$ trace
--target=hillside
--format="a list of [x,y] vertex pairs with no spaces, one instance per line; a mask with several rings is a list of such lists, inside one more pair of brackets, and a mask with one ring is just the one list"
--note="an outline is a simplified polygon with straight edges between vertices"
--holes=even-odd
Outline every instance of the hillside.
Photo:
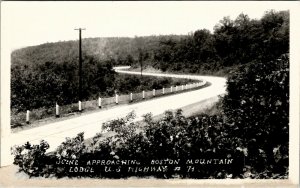
[[[188,92],[180,98],[167,97],[139,103],[139,106],[124,106],[111,111],[104,111],[72,119],[56,125],[50,124],[44,129],[36,129],[30,133],[21,132],[22,137],[35,137],[30,139],[36,142],[40,136],[55,144],[43,140],[37,145],[26,144],[13,147],[14,164],[18,165],[19,169],[31,177],[83,178],[147,178],[238,179],[290,179],[290,161],[289,155],[290,135],[289,118],[290,101],[289,26],[289,11],[269,11],[260,19],[250,19],[246,14],[241,14],[234,20],[226,17],[216,24],[213,32],[203,29],[181,36],[155,36],[128,38],[102,38],[84,39],[83,44],[84,99],[94,96],[133,90],[140,91],[147,83],[151,89],[161,84],[172,83],[167,80],[157,81],[153,78],[129,77],[119,75],[112,69],[113,65],[131,65],[137,71],[140,65],[164,72],[181,72],[227,76],[219,82],[213,82],[206,92]],[[17,50],[12,53],[11,100],[12,110],[23,111],[40,106],[53,105],[56,101],[61,105],[77,101],[78,73],[77,41],[66,42],[49,43]],[[213,96],[219,96],[219,101],[215,107],[216,113],[211,115],[204,112],[193,117],[184,117],[180,109],[175,112],[167,111],[161,119],[155,121],[150,113],[143,115],[143,122],[133,121],[136,116],[133,112],[123,118],[119,117],[128,110],[135,110],[139,116],[148,112],[162,113],[161,108],[176,109],[195,102],[186,102],[192,98],[198,100]],[[133,159],[141,163],[132,167],[137,170],[129,170],[130,166],[115,163],[91,165],[87,161],[109,161]],[[75,138],[67,138],[53,151],[59,139],[76,132],[80,133]],[[165,170],[150,171],[138,169],[145,167],[165,166]],[[74,167],[95,168],[95,171],[70,171]],[[61,161],[70,159],[80,161],[78,165],[67,165]],[[218,162],[213,165],[211,160],[228,159],[234,163]],[[178,163],[165,164],[161,161],[177,159]],[[207,159],[211,162],[198,162],[202,159]],[[51,147],[52,153],[45,152]],[[222,92],[218,93],[218,89],[219,85]],[[84,138],[90,138],[87,142]]]
[[[174,40],[179,41],[179,39],[187,37],[185,36],[173,35],[167,36],[151,36],[130,38],[122,37],[98,38],[88,38],[82,39],[82,49],[84,54],[88,56],[92,56],[97,60],[110,60],[113,65],[116,64],[122,65],[123,64],[131,64],[138,61],[138,53],[140,49],[145,53],[152,54],[159,45],[160,41],[165,40]],[[35,46],[28,47],[19,49],[12,52],[12,66],[23,64],[39,64],[48,61],[54,61],[57,63],[70,62],[74,57],[78,58],[78,41],[62,41],[64,42],[47,43]]]
[[[236,65],[245,64],[255,59],[262,61],[269,61],[289,51],[289,11],[284,11],[278,12],[272,11],[268,11],[260,20],[252,19],[243,13],[233,20],[226,16],[216,24],[213,33],[205,29],[198,30],[185,35],[150,36],[129,38],[122,37],[102,38],[89,38],[83,39],[83,53],[94,58],[99,61],[108,61],[113,65],[134,65],[136,68],[140,63],[154,67],[163,71],[173,71],[212,74],[219,71]],[[64,42],[49,43],[15,50],[12,54],[12,66],[19,65],[25,65],[39,64],[51,61],[57,63],[69,62],[78,57],[78,41],[66,41]]]
[[[246,14],[240,14],[235,20],[225,17],[216,24],[213,33],[205,29],[198,30],[185,35],[148,36],[142,37],[126,38],[122,37],[104,38],[89,38],[83,39],[83,68],[85,84],[84,87],[94,91],[92,93],[109,91],[114,82],[114,72],[111,68],[115,65],[130,65],[134,68],[149,66],[162,71],[216,75],[226,76],[237,68],[250,62],[267,62],[278,58],[281,54],[285,54],[289,52],[289,11],[283,11],[279,12],[273,11],[269,11],[259,20],[249,18]],[[65,42],[48,43],[16,50],[11,54],[11,94],[12,106],[17,103],[23,107],[30,106],[41,106],[38,104],[32,104],[33,97],[42,97],[47,96],[53,100],[49,101],[52,105],[54,101],[60,101],[64,104],[74,102],[75,98],[70,102],[67,96],[76,96],[78,81],[78,41],[63,41]],[[91,94],[87,91],[84,98],[89,98]]]

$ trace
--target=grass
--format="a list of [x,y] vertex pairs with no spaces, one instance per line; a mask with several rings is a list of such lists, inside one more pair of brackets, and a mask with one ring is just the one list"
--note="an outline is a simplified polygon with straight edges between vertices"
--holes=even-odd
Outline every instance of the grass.
[[[117,78],[115,82],[115,91],[117,91],[121,99],[122,94],[124,100],[120,100],[120,102],[127,103],[129,102],[129,96],[130,92],[134,93],[138,93],[140,97],[143,90],[147,91],[148,90],[151,92],[153,88],[158,88],[163,87],[167,88],[173,85],[179,85],[196,82],[195,80],[176,78],[157,77],[145,76],[141,77],[136,75],[128,75],[118,74]],[[114,104],[115,99],[114,96],[114,92],[110,90],[100,94],[94,94],[87,99],[81,102],[84,110],[85,111],[92,111],[98,109],[98,96],[103,97],[102,104],[103,107],[109,107]],[[30,124],[38,122],[41,120],[53,119],[53,116],[55,116],[55,103],[52,104],[54,105],[50,106],[49,105],[34,109],[30,109]],[[11,108],[11,127],[14,128],[28,126],[26,123],[26,111],[20,111],[16,108]],[[61,105],[59,110],[61,117],[70,116],[79,113],[78,106],[77,102],[76,103],[68,104]]]
[[[227,76],[231,74],[229,73],[237,69],[238,65],[236,65],[229,67],[223,67],[222,69],[216,70],[207,70],[201,69],[203,70],[197,70],[197,72],[193,73],[190,72],[190,69],[183,70],[179,71],[173,71],[167,70],[164,72],[161,70],[148,65],[143,70],[143,72],[156,73],[160,73],[181,74],[198,75],[212,76],[225,77],[229,77]],[[140,72],[140,67],[134,67],[132,68],[128,69],[132,71]],[[139,66],[138,64],[137,66]]]
[[[51,123],[65,120],[83,115],[84,115],[114,108],[125,105],[133,104],[147,100],[151,100],[156,98],[170,96],[168,95],[178,94],[183,92],[192,91],[197,89],[201,89],[210,86],[211,84],[207,82],[205,85],[198,87],[181,91],[180,90],[176,92],[168,93],[163,94],[165,95],[156,95],[155,97],[151,97],[145,98],[145,100],[140,99],[142,98],[137,99],[130,103],[129,101],[125,101],[121,102],[117,105],[113,103],[103,106],[100,110],[97,105],[97,101],[86,101],[82,112],[77,111],[77,105],[74,109],[74,104],[62,106],[63,110],[70,113],[63,114],[58,118],[53,115],[54,113],[55,115],[54,108],[51,116],[51,113],[50,116],[46,117],[43,113],[44,112],[44,108],[42,108],[41,112],[39,109],[35,110],[35,116],[38,117],[45,117],[42,119],[37,119],[28,124],[25,123],[25,120],[26,113],[19,114],[19,116],[12,116],[12,119],[16,122],[15,126],[12,126],[12,132],[17,132],[45,125]],[[22,114],[22,118],[18,119],[15,119],[20,117]],[[20,123],[20,121],[23,121],[24,123]],[[93,104],[95,105],[90,105]]]
[[[219,97],[213,97],[196,103],[185,106],[182,109],[182,114],[186,117],[190,117],[202,114],[215,115],[216,115],[221,113],[217,103],[219,99]],[[161,114],[159,115],[153,117],[154,121],[158,121],[165,115]],[[171,110],[174,112],[177,110]]]
[[[219,97],[213,97],[208,99],[189,105],[188,105],[182,108],[182,114],[186,117],[190,117],[200,115],[200,114],[217,115],[221,113],[220,109],[218,105]],[[101,137],[98,137],[102,140],[103,140],[116,134],[117,133],[110,131],[112,132],[105,132],[101,133]],[[140,126],[139,127],[137,130],[137,131],[141,131],[145,125],[145,122],[142,120],[138,121],[135,123]],[[153,116],[153,120],[155,121],[159,121],[163,118],[164,114],[160,114],[160,115]],[[84,140],[86,144],[89,145],[93,142],[92,138],[88,138]],[[173,110],[174,113],[177,110]]]
[[[151,66],[147,66],[142,70],[142,72],[153,73],[164,73],[162,71]],[[133,68],[128,69],[131,71],[138,72],[140,72],[141,71],[140,67],[135,67]]]
[[[180,109],[184,110],[183,111],[183,115],[186,117],[189,117],[201,114],[208,114],[212,115],[219,114],[220,112],[217,101],[219,100],[219,97],[213,97],[203,101],[188,105]],[[18,167],[15,165],[10,165],[10,166],[2,168],[1,167],[0,173],[4,174],[8,173],[9,174],[13,174],[17,176],[19,177],[17,178],[24,178],[28,179],[28,175],[23,172],[18,172]],[[101,137],[99,137],[99,140],[103,140],[116,134],[115,132],[109,131],[111,132],[107,132],[101,133]],[[93,139],[92,138],[88,138],[84,141],[86,145],[91,147],[91,143],[93,143]],[[164,116],[162,115],[158,115],[153,117],[154,121],[158,121]],[[139,124],[141,129],[143,128],[144,122],[142,121],[138,121],[137,124]],[[36,179],[41,179],[39,178],[33,178]]]

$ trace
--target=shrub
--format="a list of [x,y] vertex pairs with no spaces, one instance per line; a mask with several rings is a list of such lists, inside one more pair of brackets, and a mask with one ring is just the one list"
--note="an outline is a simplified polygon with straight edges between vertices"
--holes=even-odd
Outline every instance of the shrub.
[[45,154],[47,149],[49,148],[49,144],[46,141],[42,140],[39,145],[32,145],[28,142],[25,144],[21,146],[14,146],[12,149],[12,153],[15,157],[14,160],[14,164],[19,166],[19,171],[23,171],[31,177],[32,176],[41,176],[45,175],[49,173],[46,168],[50,161],[49,162],[49,157]]
[[274,61],[267,62],[254,62],[246,66],[241,67],[240,70],[227,79],[227,90],[228,94],[223,98],[223,109],[229,122],[234,125],[233,135],[242,138],[240,148],[247,148],[249,156],[248,155],[249,162],[254,168],[260,172],[266,169],[273,172],[286,172],[288,166],[289,116],[289,59],[287,55],[283,55],[282,57]]
[[[25,156],[19,152],[15,157],[15,164],[18,164],[24,172],[29,174],[31,167],[24,165],[24,161],[19,159],[29,156],[30,161],[37,161],[47,159],[52,159],[52,166],[48,163],[39,163],[39,167],[35,172],[35,176],[45,176],[45,174],[58,177],[69,176],[87,176],[105,178],[124,178],[132,176],[142,176],[140,177],[153,176],[159,178],[172,178],[176,177],[187,178],[208,178],[237,177],[243,171],[238,161],[242,162],[240,157],[244,157],[240,151],[234,149],[229,139],[226,139],[228,135],[224,133],[226,128],[223,124],[223,120],[221,116],[212,116],[202,115],[198,117],[189,118],[185,118],[180,110],[175,113],[167,111],[161,121],[153,121],[151,114],[144,115],[144,124],[136,123],[133,122],[135,114],[131,112],[127,117],[106,122],[103,126],[104,130],[114,131],[117,134],[103,139],[102,134],[97,134],[89,145],[86,145],[83,140],[83,132],[73,139],[67,138],[58,148],[54,153],[45,154],[43,149],[42,157],[38,157],[32,152]],[[104,173],[102,168],[97,168],[93,174],[83,173],[70,173],[68,166],[56,164],[56,161],[63,159],[77,159],[86,165],[86,161],[97,159],[106,160],[121,160],[136,159],[142,165],[150,165],[150,160],[179,159],[181,162],[177,165],[183,170],[176,172],[170,167],[167,172],[134,173],[123,169],[122,173],[112,173],[108,172]],[[203,167],[194,172],[187,172],[187,166],[185,162],[189,159],[208,158],[231,158],[239,155],[233,169],[231,165]],[[35,149],[39,151],[41,147]],[[121,168],[126,168],[126,166],[121,166]]]
[[63,158],[78,159],[85,151],[86,153],[86,146],[84,142],[84,134],[85,133],[81,132],[76,137],[72,138],[67,137],[65,142],[64,142],[57,148],[55,153],[58,158]]
[[[43,141],[38,145],[32,146],[28,143],[23,146],[16,147],[14,151],[15,157],[15,164],[19,165],[20,169],[31,176],[47,176],[51,174],[57,177],[68,176],[86,176],[104,178],[126,178],[132,176],[139,176],[143,177],[152,176],[159,178],[172,178],[176,177],[187,178],[287,178],[288,168],[288,139],[289,75],[288,58],[286,55],[277,60],[265,63],[254,62],[248,66],[241,66],[239,71],[228,79],[227,95],[222,100],[222,113],[215,115],[202,114],[194,117],[187,118],[183,116],[181,109],[173,113],[169,111],[165,112],[164,117],[158,121],[154,121],[151,114],[145,114],[143,124],[134,122],[135,115],[132,111],[128,116],[107,122],[103,124],[103,130],[112,131],[116,133],[106,138],[101,134],[97,134],[88,146],[84,141],[83,133],[72,139],[67,138],[65,142],[60,145],[54,154],[44,154],[49,146]],[[136,159],[143,165],[149,164],[149,160],[180,159],[178,166],[183,170],[175,171],[171,168],[165,172],[153,173],[136,173],[127,171],[123,169],[122,173],[105,172],[99,168],[95,173],[70,173],[66,167],[57,165],[52,161],[62,157],[77,159],[84,162],[93,159],[116,160]],[[201,166],[195,171],[187,171],[187,165],[184,161],[199,158],[226,158],[233,158],[235,162],[231,165],[217,166]],[[121,166],[121,169],[127,167]]]

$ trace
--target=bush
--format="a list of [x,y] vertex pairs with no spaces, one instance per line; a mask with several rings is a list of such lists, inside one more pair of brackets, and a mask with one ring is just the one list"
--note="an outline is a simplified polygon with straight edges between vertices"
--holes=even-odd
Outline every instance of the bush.
[[[65,79],[59,79],[66,74],[65,70],[61,72],[53,72],[50,74],[55,74],[57,79],[54,81],[46,81],[48,72],[43,73],[38,69],[29,71],[24,71],[27,73],[18,72],[17,69],[13,69],[12,77],[11,124],[13,128],[26,126],[26,110],[30,109],[31,113],[30,117],[31,122],[50,117],[54,117],[55,113],[55,103],[57,102],[61,107],[61,115],[78,111],[77,100],[77,79],[70,79],[73,81],[68,81]],[[196,82],[195,80],[186,79],[145,76],[142,77],[134,75],[115,74],[109,67],[103,65],[102,67],[97,64],[98,69],[94,69],[92,74],[86,79],[89,86],[84,86],[84,100],[90,101],[98,99],[99,96],[103,98],[109,97],[113,97],[116,93],[121,94],[138,93],[144,90],[160,89],[164,87],[167,87],[189,83]],[[34,76],[30,77],[25,80],[22,77],[26,74],[32,71]],[[97,100],[90,109],[97,108]],[[54,64],[53,67],[62,67],[58,64]],[[85,109],[88,110],[87,103],[84,103]],[[73,69],[72,75],[76,73]],[[56,85],[60,85],[62,87],[56,87]],[[38,79],[34,79],[37,77],[41,77]],[[86,72],[91,72],[90,70]]]
[[121,75],[116,76],[116,79],[114,83],[114,88],[117,92],[122,94],[137,93],[142,91],[145,90],[145,91],[155,89],[161,89],[164,87],[166,88],[172,86],[179,85],[183,85],[189,83],[197,82],[196,80],[177,78],[157,77],[152,76],[148,76],[132,75],[126,75],[119,74]]
[[[32,146],[28,143],[23,146],[15,148],[15,164],[19,164],[20,170],[32,176],[47,176],[52,175],[57,177],[68,176],[84,176],[104,178],[125,178],[133,176],[147,177],[152,176],[159,178],[172,178],[176,177],[185,178],[287,178],[288,170],[288,148],[289,134],[288,130],[289,116],[289,60],[287,55],[283,55],[280,59],[266,63],[254,62],[248,66],[241,66],[239,71],[228,79],[227,95],[222,100],[222,113],[217,115],[210,115],[203,114],[193,117],[187,118],[183,116],[181,110],[174,113],[167,111],[162,119],[155,122],[150,114],[145,115],[143,124],[134,122],[135,113],[130,113],[127,117],[113,120],[103,124],[104,130],[116,133],[106,138],[101,134],[96,134],[88,146],[84,141],[83,132],[73,139],[67,138],[66,142],[62,143],[54,154],[44,154],[49,145],[42,141],[40,145]],[[107,172],[100,168],[95,169],[94,173],[71,173],[67,167],[48,162],[54,159],[65,158],[77,159],[84,164],[90,160],[138,160],[141,165],[148,165],[150,160],[181,159],[177,166],[182,170],[176,171],[172,168],[162,172],[138,173],[126,171],[126,166],[119,166],[123,173]],[[198,158],[211,159],[234,159],[234,163],[230,165],[213,166],[195,166],[196,171],[187,171],[188,167],[185,161]]]
[[32,145],[28,142],[25,144],[21,146],[16,146],[12,148],[12,153],[15,157],[14,160],[14,164],[18,165],[20,169],[19,170],[19,171],[23,171],[31,177],[32,176],[42,176],[49,173],[47,170],[46,166],[51,162],[47,159],[50,158],[45,154],[47,149],[49,148],[49,144],[46,141],[42,140],[39,145]]
[[69,160],[73,161],[82,157],[86,152],[86,146],[84,142],[84,133],[79,133],[76,137],[72,138],[66,138],[66,141],[61,144],[56,150],[55,152],[48,153],[46,154],[47,149],[49,149],[49,145],[46,141],[42,140],[39,145],[32,145],[28,142],[21,146],[14,146],[12,149],[12,153],[15,157],[14,158],[14,164],[19,166],[19,171],[22,171],[29,175],[29,177],[36,177],[40,176],[45,177],[56,177],[71,176],[68,168],[57,162],[64,160]]
[[[45,107],[54,106],[56,102],[60,105],[70,104],[78,101],[78,90],[77,92],[78,84],[78,62],[75,55],[72,59],[68,58],[69,62],[47,61],[42,61],[35,64],[30,62],[17,64],[12,62],[11,73],[11,107],[20,111],[30,110]],[[112,69],[112,65],[106,62],[100,62],[89,56],[84,56],[83,65],[83,88],[82,98],[86,100],[93,94],[101,92],[105,93],[107,88],[111,87],[115,78],[115,73]]]
[[[105,172],[100,168],[95,169],[95,173],[90,174],[86,173],[70,173],[68,166],[64,166],[54,163],[49,169],[49,164],[41,163],[35,175],[43,176],[46,174],[58,177],[67,176],[87,176],[105,178],[124,178],[132,176],[139,176],[143,177],[152,176],[159,178],[172,178],[176,177],[187,178],[215,178],[230,177],[237,178],[242,172],[243,152],[236,150],[225,132],[226,127],[221,116],[212,116],[202,115],[197,117],[185,118],[180,110],[175,113],[167,111],[160,122],[153,121],[151,114],[145,115],[143,124],[133,122],[135,114],[131,112],[127,117],[109,121],[103,125],[104,130],[115,132],[115,135],[103,139],[102,134],[97,134],[87,146],[83,140],[83,133],[72,139],[67,138],[65,142],[61,144],[55,152],[47,155],[43,151],[43,157],[59,160],[66,159],[72,160],[76,159],[86,165],[86,161],[99,159],[104,160],[123,160],[134,159],[140,162],[141,166],[150,164],[150,160],[163,160],[167,159],[171,160],[180,159],[180,163],[177,165],[182,170],[176,173],[173,168],[169,168],[167,172],[158,172],[140,173],[128,172],[125,166],[121,166],[122,173],[115,173]],[[236,158],[234,165],[212,166],[198,167],[197,171],[193,172],[187,172],[187,166],[185,162],[190,159],[198,159],[201,158],[207,159],[230,158]],[[15,165],[24,166],[23,161],[17,159],[26,157],[19,152],[15,157]],[[33,161],[42,159],[30,153],[30,159]],[[29,167],[26,166],[20,169],[27,173]]]
[[[78,79],[76,63],[74,58],[73,62],[60,64],[56,62],[40,62],[39,64],[27,66],[25,65],[12,65],[11,88],[11,106],[15,115],[19,112],[41,108],[45,108],[54,107],[56,102],[60,105],[65,105],[75,103],[78,101]],[[86,57],[83,62],[84,66],[83,75],[83,92],[82,94],[83,100],[97,99],[99,97],[110,97],[115,95],[115,91],[121,94],[140,92],[144,90],[160,89],[164,87],[169,87],[175,84],[184,84],[194,82],[195,80],[171,78],[156,78],[152,76],[144,76],[142,77],[134,75],[124,75],[116,74],[112,69],[112,65],[108,63],[96,61],[93,57]]]
[[265,63],[259,62],[254,62],[246,66],[241,67],[240,70],[227,79],[227,90],[228,94],[223,98],[223,109],[229,122],[234,125],[233,135],[242,138],[240,147],[248,149],[248,155],[249,162],[254,168],[260,172],[267,169],[272,172],[286,172],[288,166],[289,116],[289,59],[287,55],[284,55],[279,59]]

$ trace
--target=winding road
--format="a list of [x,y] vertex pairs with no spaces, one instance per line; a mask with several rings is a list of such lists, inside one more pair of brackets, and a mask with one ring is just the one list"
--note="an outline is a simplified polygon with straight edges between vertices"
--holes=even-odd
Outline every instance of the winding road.
[[[221,77],[187,75],[185,75],[150,73],[143,73],[143,75],[160,76],[195,79],[200,80],[205,80],[211,83],[211,85],[205,88],[158,98],[147,101],[121,106],[88,114],[83,114],[79,116],[65,120],[26,130],[11,134],[9,142],[11,146],[23,144],[28,141],[31,143],[35,144],[39,143],[42,139],[46,140],[50,145],[49,151],[53,151],[64,141],[66,137],[74,137],[80,132],[84,132],[85,138],[93,137],[97,132],[101,132],[102,123],[118,117],[124,117],[130,112],[134,110],[136,114],[136,121],[142,119],[142,115],[150,112],[155,116],[163,113],[164,111],[177,109],[192,104],[220,95],[224,94],[226,90],[225,86],[226,84],[226,79]],[[116,69],[117,72],[124,74],[141,74],[138,72],[132,72],[120,69]]]

